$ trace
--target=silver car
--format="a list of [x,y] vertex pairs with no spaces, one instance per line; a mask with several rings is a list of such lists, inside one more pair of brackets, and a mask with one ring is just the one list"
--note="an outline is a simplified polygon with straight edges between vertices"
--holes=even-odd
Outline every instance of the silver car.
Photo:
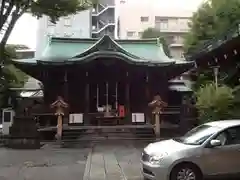
[[228,177],[238,175],[240,174],[240,120],[226,120],[224,121],[217,121],[204,124],[193,129],[183,136],[183,137],[171,139],[149,144],[144,150],[141,157],[142,167],[142,172],[145,179],[154,180],[199,180],[205,178],[219,176],[224,177],[224,176]]

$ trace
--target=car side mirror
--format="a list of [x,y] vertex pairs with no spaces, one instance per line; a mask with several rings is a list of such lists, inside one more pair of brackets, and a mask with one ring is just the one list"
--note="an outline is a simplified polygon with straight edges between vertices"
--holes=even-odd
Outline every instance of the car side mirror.
[[221,146],[221,141],[219,140],[211,140],[210,142],[210,146],[213,147]]

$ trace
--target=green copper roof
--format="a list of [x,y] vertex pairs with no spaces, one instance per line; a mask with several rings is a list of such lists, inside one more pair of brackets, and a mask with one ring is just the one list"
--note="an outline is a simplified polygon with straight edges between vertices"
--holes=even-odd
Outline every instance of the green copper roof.
[[46,48],[41,57],[37,57],[33,59],[24,59],[16,61],[14,63],[27,64],[35,64],[39,63],[50,64],[55,64],[82,63],[87,62],[93,60],[97,58],[106,57],[115,57],[126,61],[129,63],[136,63],[146,65],[158,65],[181,64],[189,64],[189,62],[182,61],[169,58],[164,52],[161,44],[158,39],[131,40],[114,40],[106,35],[99,39],[80,39],[58,38],[51,38]]

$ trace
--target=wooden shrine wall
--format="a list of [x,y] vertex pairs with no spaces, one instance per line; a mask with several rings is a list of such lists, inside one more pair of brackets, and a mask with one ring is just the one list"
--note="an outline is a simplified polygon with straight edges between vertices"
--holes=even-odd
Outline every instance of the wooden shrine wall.
[[48,77],[42,82],[44,83],[45,103],[48,104],[52,103],[60,94],[69,104],[70,112],[80,113],[93,111],[96,103],[96,90],[97,84],[101,86],[100,99],[101,103],[104,102],[105,95],[104,84],[109,81],[109,92],[111,96],[108,101],[115,101],[111,94],[114,94],[114,87],[117,82],[118,84],[118,88],[119,104],[124,105],[129,105],[130,112],[145,112],[149,102],[151,101],[156,94],[160,94],[163,100],[167,102],[167,92],[168,90],[167,81],[164,77],[161,70],[144,67],[137,66],[129,64],[122,60],[104,59],[98,59],[83,65],[74,65],[70,66],[54,67],[48,71]]

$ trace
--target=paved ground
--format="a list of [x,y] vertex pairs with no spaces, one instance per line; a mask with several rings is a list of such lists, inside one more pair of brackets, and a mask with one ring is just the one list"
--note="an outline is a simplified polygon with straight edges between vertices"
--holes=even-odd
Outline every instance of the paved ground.
[[97,145],[90,148],[83,148],[71,149],[57,148],[49,146],[39,150],[10,150],[4,148],[0,149],[0,180],[47,180],[51,179],[64,180],[113,180],[142,180],[140,169],[140,155],[144,145],[133,145],[120,143],[117,145]]

